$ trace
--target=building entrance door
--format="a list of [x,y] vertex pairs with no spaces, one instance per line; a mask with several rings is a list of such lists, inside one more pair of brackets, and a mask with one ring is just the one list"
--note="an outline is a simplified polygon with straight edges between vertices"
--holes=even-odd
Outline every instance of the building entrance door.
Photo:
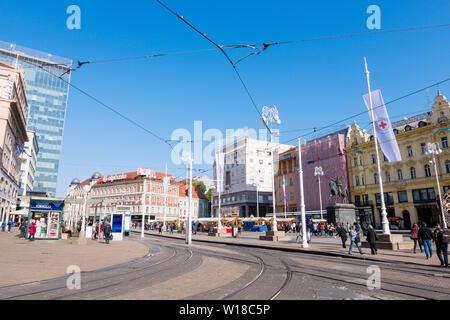
[[411,229],[411,222],[410,215],[409,211],[405,210],[402,212],[403,216],[404,228],[407,229]]

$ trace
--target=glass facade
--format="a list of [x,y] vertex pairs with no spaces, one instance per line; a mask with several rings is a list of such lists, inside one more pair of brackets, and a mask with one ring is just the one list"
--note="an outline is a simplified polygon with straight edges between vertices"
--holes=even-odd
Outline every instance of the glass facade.
[[[72,60],[58,57],[31,49],[0,41],[0,62],[14,66],[17,60],[20,67],[25,69],[27,85],[26,95],[28,103],[27,118],[27,130],[35,131],[39,149],[34,186],[34,191],[47,192],[52,196],[56,195],[57,180],[62,147],[63,133],[69,90],[70,75],[67,71],[71,68]],[[42,70],[39,66],[45,68],[48,72]]]

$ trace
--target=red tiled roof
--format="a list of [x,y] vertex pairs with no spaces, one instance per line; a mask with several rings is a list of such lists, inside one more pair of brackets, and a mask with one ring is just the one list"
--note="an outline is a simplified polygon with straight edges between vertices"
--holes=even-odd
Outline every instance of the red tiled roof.
[[15,69],[13,67],[8,65],[1,62],[0,61],[0,66],[12,69]]

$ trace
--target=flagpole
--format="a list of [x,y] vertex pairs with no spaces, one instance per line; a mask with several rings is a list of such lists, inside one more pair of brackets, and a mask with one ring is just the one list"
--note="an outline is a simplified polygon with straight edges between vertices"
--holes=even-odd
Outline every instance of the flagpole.
[[[371,95],[370,76],[367,65],[366,57],[364,57],[365,68],[365,72],[367,83],[370,109],[372,121],[374,141],[375,148],[376,152],[377,161],[378,178],[380,190],[381,208],[381,217],[383,230],[383,234],[391,235],[389,227],[389,223],[387,219],[387,215],[384,198],[383,184],[382,181],[380,161],[378,146],[377,141],[377,137],[375,123],[374,119],[375,119],[374,115],[372,97]],[[376,206],[376,200],[375,202],[375,208]]]
[[287,217],[286,207],[287,199],[287,191],[285,177],[283,174],[284,193],[284,210],[285,220]]
[[168,185],[167,178],[167,164],[166,162],[165,169],[165,175],[163,179],[164,197],[164,212],[163,225],[163,229],[167,228],[166,227],[166,212],[167,194]]

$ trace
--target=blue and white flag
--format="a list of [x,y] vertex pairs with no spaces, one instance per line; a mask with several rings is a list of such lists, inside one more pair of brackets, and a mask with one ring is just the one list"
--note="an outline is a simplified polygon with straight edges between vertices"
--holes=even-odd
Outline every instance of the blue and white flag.
[[[387,111],[380,89],[375,90],[371,91],[374,119],[372,119],[375,125],[376,134],[383,153],[390,162],[402,161],[400,152]],[[369,99],[369,94],[365,93],[363,96],[364,101],[369,112],[370,117],[372,118],[370,102]]]

